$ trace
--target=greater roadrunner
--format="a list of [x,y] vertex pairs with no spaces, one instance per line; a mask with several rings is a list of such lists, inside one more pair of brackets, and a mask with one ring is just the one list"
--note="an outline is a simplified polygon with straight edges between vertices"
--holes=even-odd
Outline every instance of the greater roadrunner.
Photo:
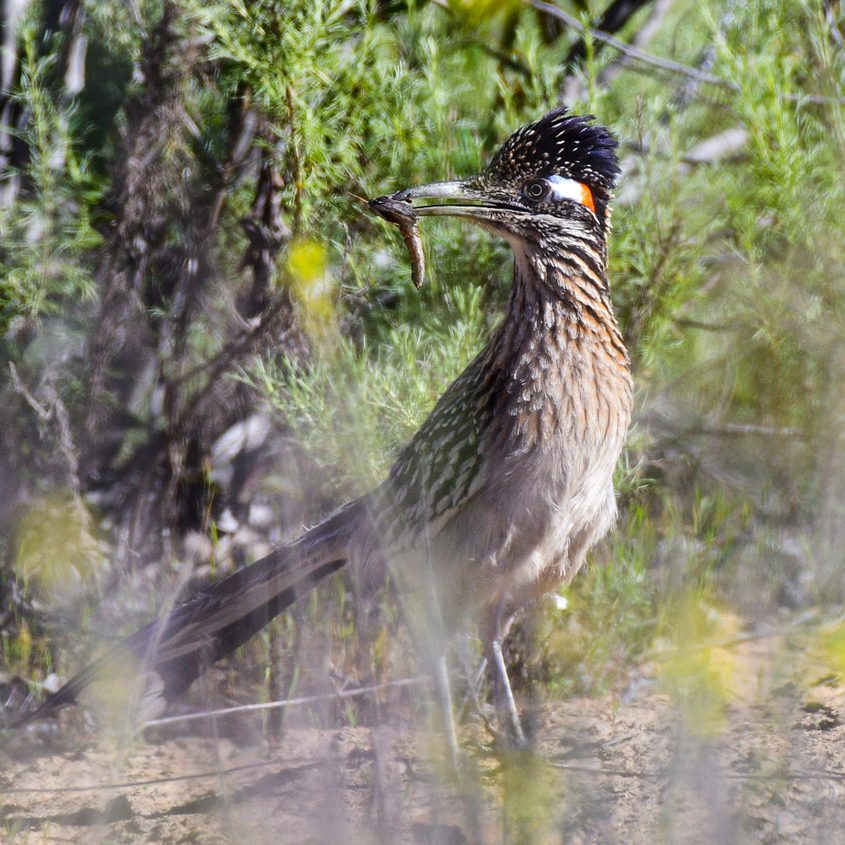
[[[131,657],[141,661],[162,706],[184,691],[212,663],[235,650],[292,603],[349,562],[364,579],[386,565],[420,612],[410,614],[436,644],[466,620],[478,621],[498,715],[515,738],[522,737],[500,646],[517,611],[572,577],[582,564],[588,549],[608,530],[616,513],[612,476],[630,420],[632,389],[627,352],[613,314],[607,278],[608,205],[617,175],[616,143],[606,129],[559,108],[513,133],[481,173],[470,180],[433,183],[399,191],[382,201],[416,215],[463,217],[506,239],[514,252],[513,284],[504,319],[481,352],[446,391],[378,489],[350,503],[296,540],[205,590],[129,638],[58,690],[34,715],[68,704],[110,663]],[[435,199],[437,204],[412,205],[422,199]]]

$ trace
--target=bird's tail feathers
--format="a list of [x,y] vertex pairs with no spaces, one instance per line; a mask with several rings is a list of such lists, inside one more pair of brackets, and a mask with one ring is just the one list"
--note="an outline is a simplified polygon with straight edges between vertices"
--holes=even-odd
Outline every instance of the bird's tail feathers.
[[359,524],[363,503],[357,499],[305,533],[295,541],[278,549],[251,565],[235,572],[172,609],[169,613],[128,637],[79,673],[35,710],[18,720],[20,724],[48,715],[77,701],[86,688],[122,669],[143,678],[144,690],[138,693],[148,699],[144,707],[148,718],[186,690],[209,666],[235,650],[301,597],[346,564],[349,540]]

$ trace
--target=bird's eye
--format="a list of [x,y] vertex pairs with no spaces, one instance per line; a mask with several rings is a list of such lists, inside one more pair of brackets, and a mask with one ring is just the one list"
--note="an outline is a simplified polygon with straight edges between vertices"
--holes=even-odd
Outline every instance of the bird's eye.
[[539,179],[528,182],[523,189],[525,196],[534,201],[539,201],[547,197],[550,192],[550,185],[545,180]]

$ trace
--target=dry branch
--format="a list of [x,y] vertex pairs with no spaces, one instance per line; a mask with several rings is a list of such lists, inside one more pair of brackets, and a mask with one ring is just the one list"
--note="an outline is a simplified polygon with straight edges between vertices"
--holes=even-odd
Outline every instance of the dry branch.
[[[596,23],[595,30],[609,34],[613,34],[622,29],[635,14],[653,0],[614,0],[603,12]],[[570,67],[577,63],[583,62],[587,55],[587,43],[585,38],[580,38],[571,48],[565,60],[565,64]]]
[[[736,92],[741,90],[739,85],[732,81],[678,62],[660,57],[626,43],[606,32],[586,26],[575,17],[553,5],[542,0],[523,0],[527,4],[536,9],[559,19],[578,32],[587,34],[595,40],[609,46],[636,61],[655,68],[686,77],[698,83],[706,84]],[[814,104],[845,103],[845,97],[831,97],[823,95],[805,94],[789,94],[784,96],[785,100]]]
[[[675,0],[656,0],[648,20],[640,27],[631,40],[632,46],[642,49],[657,35],[668,13],[674,4]],[[600,75],[600,82],[603,87],[608,87],[619,72],[631,65],[634,60],[623,54],[604,68]]]
[[659,69],[682,75],[700,82],[732,90],[738,90],[738,86],[731,81],[677,62],[659,57],[626,43],[603,31],[587,27],[576,18],[553,5],[542,0],[524,0],[529,5],[545,13],[558,18],[579,33],[587,33],[595,40],[608,45],[632,59]]
[[427,676],[414,677],[359,688],[303,697],[286,699],[256,704],[243,705],[161,718],[145,722],[144,727],[160,726],[179,722],[194,721],[231,715],[236,713],[257,712],[310,704],[322,701],[331,701],[359,697],[390,688],[417,686],[428,683],[432,680]]

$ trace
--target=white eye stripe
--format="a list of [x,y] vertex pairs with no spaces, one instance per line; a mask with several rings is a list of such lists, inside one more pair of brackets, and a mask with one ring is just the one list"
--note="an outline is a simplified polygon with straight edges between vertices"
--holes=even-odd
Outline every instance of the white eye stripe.
[[579,203],[583,201],[584,191],[582,184],[574,180],[566,178],[554,174],[546,177],[546,180],[551,187],[551,191],[550,198],[556,201],[567,199],[573,200]]

